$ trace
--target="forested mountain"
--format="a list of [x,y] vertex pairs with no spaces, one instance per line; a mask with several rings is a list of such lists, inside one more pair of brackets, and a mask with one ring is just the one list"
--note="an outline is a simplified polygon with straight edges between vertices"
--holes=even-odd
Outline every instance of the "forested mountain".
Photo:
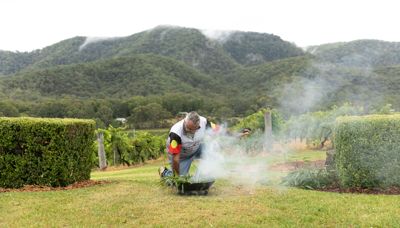
[[1,51],[0,49],[0,76],[14,73],[27,67],[35,62],[36,58],[38,52],[36,51],[28,53],[29,52],[21,52]]
[[[170,57],[183,62],[192,67],[209,74],[225,74],[229,72],[240,64],[249,64],[262,63],[266,61],[288,57],[301,54],[300,49],[276,36],[265,34],[236,32],[232,34],[232,38],[228,38],[224,44],[206,37],[200,30],[188,28],[165,26],[160,26],[153,29],[135,34],[131,36],[119,38],[99,39],[92,42],[85,42],[93,40],[82,37],[77,37],[65,40],[40,50],[29,53],[0,52],[0,74],[8,74],[15,73],[21,70],[29,70],[55,66],[94,61],[95,60],[116,57],[150,53]],[[258,59],[253,61],[254,58]]]
[[251,32],[233,32],[225,39],[221,40],[224,49],[239,63],[245,65],[256,65],[275,60],[280,59],[297,56],[304,55],[304,53],[301,49],[290,43],[281,39],[280,37],[274,35]]
[[[230,72],[231,69],[235,67],[236,62],[227,55],[219,44],[209,39],[197,29],[192,29],[176,27],[166,27],[162,26],[137,35],[142,36],[139,42],[133,47],[131,52],[136,53],[151,53],[171,57],[183,62],[203,72],[211,74],[218,74]],[[129,54],[129,49],[125,49],[121,54]]]
[[213,91],[218,91],[218,84],[215,79],[208,75],[200,73],[194,69],[189,67],[182,63],[169,58],[155,55],[134,55],[136,56],[122,57],[96,61],[88,63],[59,66],[21,73],[14,76],[5,78],[2,82],[4,88],[3,92],[11,96],[17,91],[29,91],[33,94],[38,94],[44,97],[56,97],[69,96],[83,98],[124,98],[139,95],[143,96],[154,95],[161,95],[165,93],[174,92],[194,93],[198,94],[202,92],[213,93]]
[[388,66],[400,64],[400,42],[388,42],[376,40],[355,40],[357,41],[328,44],[317,46],[309,47],[308,51],[316,56],[321,60],[345,66],[364,67],[369,67]]
[[19,115],[54,117],[64,117],[95,118],[105,124],[109,124],[115,117],[128,117],[132,123],[160,120],[169,117],[181,111],[197,110],[203,114],[218,117],[243,116],[254,112],[264,107],[277,108],[286,116],[322,109],[348,102],[370,108],[389,103],[397,110],[400,106],[400,43],[371,40],[362,40],[345,43],[336,43],[310,47],[306,52],[274,35],[249,32],[232,32],[221,39],[210,38],[197,29],[161,26],[153,29],[122,38],[93,40],[82,37],[75,37],[33,52],[16,52],[0,51],[0,115],[12,116]]

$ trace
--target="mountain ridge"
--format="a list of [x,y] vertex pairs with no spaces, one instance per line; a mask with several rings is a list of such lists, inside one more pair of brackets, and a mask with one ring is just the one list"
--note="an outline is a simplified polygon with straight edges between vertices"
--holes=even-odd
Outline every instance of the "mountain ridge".
[[[134,34],[126,37],[105,39],[101,39],[96,42],[92,42],[81,48],[87,39],[79,36],[67,39],[46,47],[42,49],[27,53],[18,53],[0,51],[0,74],[7,75],[14,74],[21,70],[48,67],[58,65],[64,65],[76,63],[93,61],[99,59],[138,54],[144,54],[151,53],[174,58],[187,64],[205,73],[212,74],[218,74],[230,72],[230,69],[237,67],[242,59],[238,62],[233,59],[229,48],[224,49],[224,46],[220,43],[205,36],[200,30],[189,28],[160,26],[153,29]],[[294,50],[297,54],[302,52],[297,48],[294,45],[279,39],[275,36],[267,34],[235,32],[236,36],[241,34],[248,37],[255,36],[259,39],[263,37],[268,40],[270,36],[278,40],[273,43],[280,44],[280,49]],[[29,61],[25,64],[17,64],[19,56],[29,56]],[[278,58],[290,57],[292,53],[283,54],[279,53]],[[242,52],[247,50],[247,54],[252,52],[251,48],[241,47]],[[271,57],[262,60],[260,63],[270,61]]]

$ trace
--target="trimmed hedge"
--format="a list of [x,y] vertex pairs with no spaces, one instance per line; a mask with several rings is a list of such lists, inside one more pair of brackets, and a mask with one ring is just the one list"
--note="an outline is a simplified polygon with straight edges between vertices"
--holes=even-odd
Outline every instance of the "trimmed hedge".
[[356,117],[341,117],[336,120],[335,133],[335,145],[336,149],[335,160],[340,182],[343,187],[355,187],[370,188],[379,187],[400,186],[400,114],[393,115],[375,115]]
[[92,160],[92,154],[94,143],[94,136],[95,124],[94,120],[62,119],[22,118],[0,118],[0,187],[17,188],[26,185],[66,186],[75,182],[90,179],[90,175]]

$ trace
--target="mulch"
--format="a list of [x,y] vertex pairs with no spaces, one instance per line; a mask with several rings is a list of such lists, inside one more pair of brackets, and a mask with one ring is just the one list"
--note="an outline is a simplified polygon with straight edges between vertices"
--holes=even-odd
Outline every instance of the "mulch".
[[101,185],[111,183],[111,181],[107,181],[101,180],[102,181],[94,180],[87,180],[85,181],[77,182],[67,186],[63,187],[52,187],[48,186],[30,185],[26,185],[20,188],[0,188],[0,193],[9,192],[39,192],[52,191],[69,190],[73,189],[89,187],[97,185]]
[[343,189],[339,187],[335,186],[332,186],[327,188],[321,189],[317,189],[315,190],[327,192],[346,193],[365,194],[372,194],[391,195],[400,195],[400,187],[391,187],[384,189],[373,189],[357,188],[353,188]]

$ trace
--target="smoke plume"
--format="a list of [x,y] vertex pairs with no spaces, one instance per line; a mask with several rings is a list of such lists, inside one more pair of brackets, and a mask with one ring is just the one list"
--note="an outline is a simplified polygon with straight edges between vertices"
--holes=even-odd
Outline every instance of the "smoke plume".
[[268,172],[268,165],[266,160],[263,156],[263,149],[262,145],[257,148],[249,148],[245,140],[238,137],[238,136],[227,133],[226,128],[223,127],[218,133],[210,131],[205,138],[205,142],[203,146],[202,158],[198,164],[196,172],[193,178],[195,182],[201,182],[219,179],[224,179],[235,185],[242,185],[248,187],[253,187],[258,184],[262,184],[269,181]]

